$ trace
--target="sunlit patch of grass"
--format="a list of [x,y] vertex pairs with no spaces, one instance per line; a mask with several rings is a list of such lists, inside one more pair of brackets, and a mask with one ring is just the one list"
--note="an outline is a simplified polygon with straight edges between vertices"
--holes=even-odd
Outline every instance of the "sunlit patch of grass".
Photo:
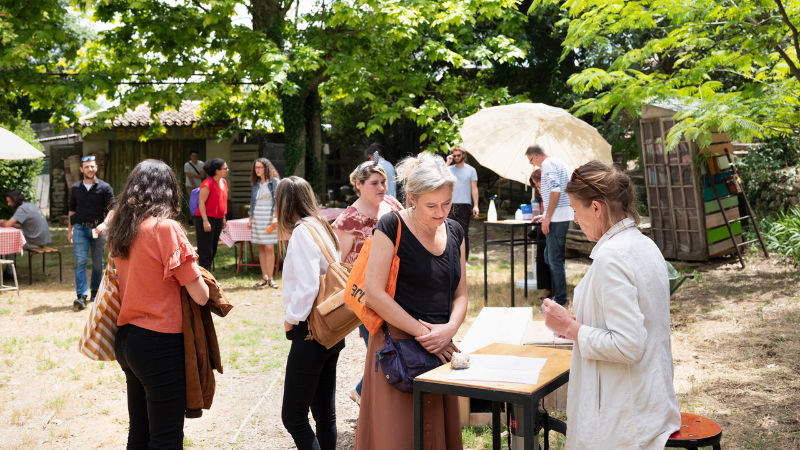
[[9,422],[13,425],[21,426],[25,424],[30,416],[30,410],[23,408],[14,408],[11,412],[9,416]]
[[3,315],[10,314],[11,310],[9,309],[3,308],[1,309],[0,310],[0,315]]
[[45,401],[45,407],[52,410],[57,414],[61,412],[69,399],[69,395],[65,394],[59,394],[50,398]]
[[40,371],[48,371],[56,368],[56,362],[49,358],[49,355],[46,356],[43,356],[38,359],[36,369]]
[[75,348],[78,341],[78,336],[72,336],[64,338],[55,338],[52,343],[57,347],[67,350],[73,348]]
[[239,360],[241,356],[241,352],[235,349],[229,351],[224,354],[228,355],[225,358],[225,362],[223,363],[225,367],[232,367],[238,369],[240,368]]
[[18,351],[21,345],[21,341],[14,337],[8,338],[2,338],[0,341],[0,351],[10,354]]
[[231,338],[231,345],[237,347],[251,347],[260,345],[265,334],[262,327],[253,327],[235,333]]

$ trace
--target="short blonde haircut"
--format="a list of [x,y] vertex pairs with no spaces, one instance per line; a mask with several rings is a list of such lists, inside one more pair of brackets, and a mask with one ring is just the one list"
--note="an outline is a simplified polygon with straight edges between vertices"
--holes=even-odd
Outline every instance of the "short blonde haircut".
[[456,182],[456,178],[452,173],[441,156],[433,154],[429,152],[424,152],[415,156],[407,157],[400,162],[397,167],[397,179],[398,183],[404,183],[406,195],[406,203],[408,206],[409,200],[409,195],[416,198],[422,195],[439,189],[446,186],[452,189]]

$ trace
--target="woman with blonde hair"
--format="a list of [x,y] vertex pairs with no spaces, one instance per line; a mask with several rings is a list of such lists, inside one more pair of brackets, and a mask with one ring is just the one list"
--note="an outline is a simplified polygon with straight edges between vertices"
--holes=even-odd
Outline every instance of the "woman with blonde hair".
[[[330,254],[339,260],[339,245],[335,233],[325,219],[321,217],[311,186],[302,178],[292,176],[282,180],[278,185],[275,196],[278,234],[282,240],[289,239],[284,262],[282,303],[286,310],[284,324],[287,339],[292,342],[287,359],[281,416],[284,426],[291,435],[298,449],[335,449],[337,436],[334,395],[336,384],[336,366],[340,352],[344,347],[344,339],[328,350],[314,340],[306,340],[308,333],[307,319],[320,288],[320,277],[326,274],[329,265],[321,246],[325,246]],[[316,423],[316,435],[310,426],[308,418],[309,408]]]
[[196,261],[198,257],[177,218],[181,212],[180,190],[174,171],[161,160],[147,159],[136,165],[127,180],[108,228],[107,245],[117,271],[121,306],[117,321],[118,329],[115,340],[115,356],[126,377],[129,420],[127,448],[182,448],[184,416],[186,408],[186,386],[181,302],[181,286],[185,287],[193,300],[203,306],[209,298],[208,286],[203,282]]
[[[393,339],[415,338],[421,346],[421,350],[437,356],[442,363],[448,361],[457,350],[452,340],[465,317],[467,304],[463,231],[458,223],[448,218],[455,179],[441,157],[424,153],[404,160],[398,166],[398,181],[403,182],[409,208],[395,214],[386,214],[377,221],[366,271],[366,304],[386,321],[386,328]],[[386,336],[383,329],[370,337],[364,373],[363,393],[355,441],[355,449],[413,449],[413,395],[401,391],[388,383],[379,364],[376,368],[376,353],[384,347]],[[462,445],[457,398],[428,393],[424,407],[425,430],[431,429],[425,443],[434,449],[461,449]],[[385,293],[399,224],[402,229],[397,254],[400,260],[394,299]]]
[[574,340],[568,392],[566,448],[617,449],[621,448],[662,449],[670,435],[681,427],[680,412],[673,385],[673,367],[670,338],[669,282],[664,258],[655,243],[638,230],[633,187],[628,176],[599,161],[592,161],[576,169],[566,187],[576,222],[590,241],[597,242],[591,253],[592,265],[574,290],[574,316],[554,301],[545,298],[542,307],[546,325],[558,335]]
[[248,225],[251,230],[251,242],[258,246],[259,261],[262,277],[255,287],[268,287],[277,289],[279,287],[272,278],[275,266],[275,259],[274,246],[277,242],[277,233],[268,231],[268,227],[277,222],[274,202],[275,190],[280,180],[277,170],[267,158],[261,157],[255,160],[251,173],[251,196],[248,221]]
[[[338,216],[332,225],[340,243],[343,262],[353,264],[358,256],[367,237],[371,236],[379,218],[386,213],[403,209],[402,205],[393,197],[387,193],[387,176],[385,170],[376,162],[368,161],[359,165],[350,175],[350,180],[359,198]],[[350,398],[359,405],[363,379],[356,386],[350,393]],[[369,334],[363,323],[359,328],[360,335],[367,345]]]

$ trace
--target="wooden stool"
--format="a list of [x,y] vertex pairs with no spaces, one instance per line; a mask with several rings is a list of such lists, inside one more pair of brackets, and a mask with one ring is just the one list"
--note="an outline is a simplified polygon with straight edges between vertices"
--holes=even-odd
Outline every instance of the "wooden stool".
[[28,253],[29,284],[32,284],[32,256],[35,254],[42,254],[42,273],[45,273],[45,262],[46,254],[51,253],[57,253],[59,260],[59,283],[63,282],[62,273],[62,258],[60,250],[55,248],[43,247],[36,248],[32,248],[26,249]]
[[722,434],[721,427],[714,421],[705,417],[693,414],[681,412],[681,428],[670,436],[665,446],[668,447],[690,449],[696,449],[699,447],[711,446],[715,450],[720,450],[720,442]]
[[[0,259],[0,291],[11,290],[17,290],[17,294],[19,295],[19,289],[16,271],[14,261],[5,259]],[[10,265],[12,272],[14,280],[14,286],[5,285],[5,280],[3,280],[3,265]]]

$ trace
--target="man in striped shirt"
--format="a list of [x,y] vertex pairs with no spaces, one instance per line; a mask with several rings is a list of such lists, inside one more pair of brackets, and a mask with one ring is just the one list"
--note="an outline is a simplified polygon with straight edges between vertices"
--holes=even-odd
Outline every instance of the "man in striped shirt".
[[546,235],[545,261],[551,269],[554,301],[565,307],[567,303],[567,288],[564,259],[566,234],[570,222],[574,217],[574,212],[570,205],[568,196],[564,193],[569,179],[568,167],[559,159],[548,155],[537,145],[532,145],[527,149],[526,154],[531,164],[540,167],[542,171],[541,188],[541,195],[545,213],[533,219],[542,221],[542,232]]

